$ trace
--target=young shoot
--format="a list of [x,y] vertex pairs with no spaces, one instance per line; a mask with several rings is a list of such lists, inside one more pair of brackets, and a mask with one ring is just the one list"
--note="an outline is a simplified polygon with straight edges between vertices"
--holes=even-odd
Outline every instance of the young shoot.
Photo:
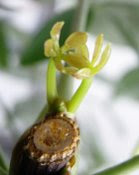
[[[95,74],[97,74],[104,66],[107,62],[109,58],[111,50],[111,48],[110,44],[107,44],[107,45],[102,53],[101,54],[103,43],[103,34],[98,35],[96,41],[93,56],[91,62],[89,59],[89,52],[86,44],[87,42],[88,37],[86,32],[75,32],[70,35],[65,41],[63,46],[60,46],[59,42],[60,38],[61,31],[64,24],[63,20],[62,22],[58,22],[53,26],[51,31],[50,34],[51,38],[46,41],[44,45],[44,50],[45,56],[49,57],[50,61],[48,67],[47,75],[47,79],[52,80],[52,84],[51,81],[47,81],[47,98],[49,106],[51,102],[54,106],[54,101],[58,96],[57,92],[56,91],[56,78],[56,74],[51,72],[55,71],[54,66],[55,64],[56,69],[62,73],[70,75],[77,79],[81,79],[82,81],[76,92],[73,95],[69,101],[65,102],[65,108],[63,108],[67,110],[67,112],[71,112],[73,113],[76,111],[83,99],[86,94],[92,83],[92,80]],[[52,65],[52,61],[53,59],[53,63]]]

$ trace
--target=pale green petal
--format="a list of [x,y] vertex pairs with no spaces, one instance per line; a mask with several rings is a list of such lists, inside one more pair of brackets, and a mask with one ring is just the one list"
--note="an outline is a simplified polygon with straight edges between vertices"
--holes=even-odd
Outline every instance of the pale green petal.
[[82,68],[84,69],[80,69],[79,72],[78,70],[74,76],[78,79],[82,79],[89,78],[92,76],[92,72],[91,69],[87,68]]
[[61,72],[65,74],[71,75],[74,76],[78,70],[77,68],[70,66],[65,67],[60,61],[55,61],[56,68]]
[[94,65],[99,57],[99,55],[100,55],[103,43],[103,38],[104,38],[103,34],[99,34],[101,35],[98,35],[96,40],[95,45],[94,51],[91,63],[93,64],[91,65]]
[[76,68],[81,68],[88,67],[90,63],[84,56],[76,54],[68,54],[64,56],[64,61],[67,61],[65,62],[72,66]]
[[54,59],[55,65],[58,70],[63,73],[65,73],[65,68],[61,61],[58,59]]
[[83,32],[75,32],[73,33],[66,39],[65,44],[67,48],[67,49],[80,47],[82,45],[86,44],[87,40],[87,33]]
[[82,45],[79,49],[78,47],[77,53],[79,54],[81,51],[81,55],[83,55],[88,61],[89,59],[89,53],[88,49],[86,45]]
[[101,59],[97,66],[96,66],[92,69],[92,73],[95,74],[98,72],[104,67],[108,60],[110,56],[111,50],[111,44],[108,44],[102,54]]
[[89,54],[88,49],[86,45],[87,39],[87,33],[83,32],[75,32],[73,33],[69,36],[65,42],[64,46],[61,48],[61,52],[64,54],[73,54],[80,55],[81,58],[82,56],[88,60],[89,56]]
[[46,40],[46,42],[44,44],[44,52],[45,56],[50,57],[55,57],[56,56],[56,52],[54,50],[54,41],[51,39],[50,39]]
[[59,40],[61,31],[64,24],[64,23],[62,20],[61,22],[57,22],[56,25],[55,23],[51,30],[50,34],[53,39],[55,40]]
[[87,47],[84,43],[84,45],[82,45],[78,47],[74,48],[70,48],[66,46],[67,45],[62,46],[61,51],[61,53],[66,54],[64,55],[69,54],[77,54],[82,56],[86,58],[86,60],[89,60],[89,52]]
[[71,66],[69,67],[65,67],[65,69],[66,73],[71,75],[74,76],[78,70],[77,68]]

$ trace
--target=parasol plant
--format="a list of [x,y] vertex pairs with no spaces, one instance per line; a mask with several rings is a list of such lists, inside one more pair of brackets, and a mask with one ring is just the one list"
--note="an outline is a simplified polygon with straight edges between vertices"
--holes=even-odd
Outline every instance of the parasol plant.
[[[22,135],[15,147],[13,151],[12,156],[9,173],[9,175],[24,175],[28,174],[32,175],[51,174],[76,174],[75,170],[77,166],[78,148],[80,141],[80,130],[76,121],[75,117],[75,113],[91,85],[94,75],[100,71],[104,66],[109,58],[111,49],[110,45],[109,43],[101,54],[103,42],[103,35],[101,34],[97,37],[93,54],[91,60],[89,60],[89,52],[86,44],[87,42],[87,33],[83,32],[75,32],[70,35],[65,41],[63,46],[59,46],[59,42],[61,30],[64,24],[63,20],[62,22],[57,22],[52,28],[50,34],[51,38],[46,41],[44,45],[44,53],[49,59],[46,77],[47,107],[46,106],[36,122]],[[80,79],[81,83],[74,94],[73,94],[69,100],[66,100],[60,97],[57,90],[57,84],[56,75],[58,71],[61,74],[67,74],[73,76],[73,78]]]
[[[5,163],[3,158],[0,154],[0,175],[78,175],[78,166],[80,151],[79,152],[80,142],[80,128],[76,119],[76,112],[92,85],[94,76],[101,71],[101,70],[106,64],[109,59],[111,52],[111,44],[108,42],[103,50],[104,34],[99,34],[96,38],[92,56],[89,54],[89,50],[87,46],[88,37],[88,33],[84,32],[86,23],[89,6],[89,1],[81,0],[74,20],[71,34],[67,37],[62,45],[60,43],[62,29],[64,29],[64,21],[58,21],[54,23],[50,32],[50,38],[44,42],[44,54],[48,59],[46,75],[46,104],[35,122],[24,132],[15,145],[14,149],[13,149],[9,168]],[[115,166],[93,174],[94,175],[122,175],[131,173],[133,170],[138,168],[139,164],[139,157],[136,153],[132,158],[122,163]],[[59,76],[72,77],[75,81],[80,80],[80,84],[75,91],[68,99],[63,97],[58,90],[59,85],[57,78]],[[61,86],[62,88],[68,92],[68,90]]]

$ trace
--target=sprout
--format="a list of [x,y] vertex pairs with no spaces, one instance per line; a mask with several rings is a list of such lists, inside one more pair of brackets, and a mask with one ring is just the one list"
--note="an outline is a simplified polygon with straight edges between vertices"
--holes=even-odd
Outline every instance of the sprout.
[[52,28],[51,33],[50,31],[51,38],[46,41],[44,45],[44,50],[45,56],[46,56],[53,59],[56,67],[60,72],[67,74],[69,74],[78,79],[83,79],[92,77],[102,69],[107,62],[108,59],[110,55],[111,49],[110,43],[109,45],[108,43],[102,54],[101,53],[103,42],[103,34],[98,35],[96,41],[93,56],[91,62],[89,59],[89,54],[88,49],[86,44],[87,42],[87,33],[83,32],[75,32],[70,35],[65,41],[64,45],[60,47],[59,42],[61,31],[64,24],[64,22],[57,22]]

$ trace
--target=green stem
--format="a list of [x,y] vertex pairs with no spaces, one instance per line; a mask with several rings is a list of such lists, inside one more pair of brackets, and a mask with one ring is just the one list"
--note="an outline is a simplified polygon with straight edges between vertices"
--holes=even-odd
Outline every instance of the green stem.
[[67,103],[67,111],[74,113],[77,109],[81,103],[88,91],[92,83],[92,78],[90,78],[82,80],[81,84],[80,85],[72,97],[71,100],[70,99]]
[[53,59],[49,59],[51,60],[49,61],[48,66],[46,78],[46,82],[47,92],[46,90],[47,94],[47,97],[48,105],[52,105],[55,100],[56,99],[58,95],[57,94],[56,79],[56,69]]
[[[89,4],[89,0],[78,0],[78,2],[77,7],[75,11],[75,15],[73,21],[71,29],[71,31],[75,32],[76,31],[85,31],[86,29],[86,22],[88,14]],[[59,87],[59,91],[58,91],[61,97],[65,99],[69,99],[69,98],[71,95],[73,91],[73,80],[71,76],[68,76],[64,74],[63,74],[59,76],[61,77],[60,78],[59,82],[60,86]]]
[[127,161],[115,166],[108,169],[107,169],[93,175],[127,175],[127,174],[132,172],[133,171],[137,169],[139,169],[139,156],[136,156],[131,159],[127,160]]
[[[78,0],[78,4],[76,9],[75,16],[73,22],[72,31],[85,31],[86,29],[86,22],[88,14],[89,7],[90,1],[91,0]],[[67,110],[70,112],[75,112],[81,103],[83,99],[88,91],[88,90],[92,83],[92,79],[85,79],[85,81],[84,79],[74,95],[72,96],[71,101],[70,99],[67,103]]]
[[73,92],[73,78],[69,75],[65,74],[61,74],[59,77],[58,88],[58,93],[61,98],[65,100],[66,100],[70,99],[71,95]]
[[78,0],[77,8],[76,9],[75,16],[73,22],[72,31],[85,31],[86,29],[86,22],[88,14],[89,6],[90,6],[89,3],[90,5],[90,0]]

